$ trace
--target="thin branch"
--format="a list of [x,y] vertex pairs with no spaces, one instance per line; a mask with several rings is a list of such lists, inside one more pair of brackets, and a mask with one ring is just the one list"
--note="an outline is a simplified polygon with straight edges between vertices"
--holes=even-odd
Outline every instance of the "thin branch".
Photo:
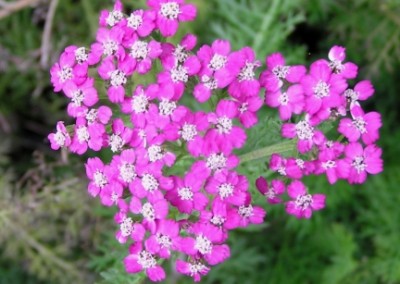
[[10,3],[1,1],[1,5],[0,5],[2,8],[0,11],[0,19],[4,18],[14,13],[27,7],[28,7],[32,6],[36,4],[41,0],[21,0],[16,2]]
[[46,21],[42,37],[41,54],[41,64],[42,68],[47,68],[48,66],[49,57],[51,48],[51,33],[53,22],[54,17],[57,5],[58,5],[58,0],[52,0],[50,3],[49,9],[46,17]]

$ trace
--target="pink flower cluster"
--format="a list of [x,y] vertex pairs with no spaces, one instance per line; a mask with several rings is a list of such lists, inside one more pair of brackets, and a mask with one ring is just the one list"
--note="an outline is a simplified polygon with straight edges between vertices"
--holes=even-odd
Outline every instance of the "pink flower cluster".
[[[286,187],[282,179],[293,180],[287,187],[287,194],[291,199],[285,203],[287,213],[294,215],[299,218],[310,218],[313,210],[321,210],[325,205],[325,196],[321,194],[310,195],[301,180],[303,176],[313,174],[318,175],[325,174],[329,183],[333,184],[340,179],[346,180],[351,184],[359,184],[364,183],[368,174],[377,174],[383,170],[382,153],[381,149],[374,144],[379,139],[379,129],[382,125],[380,113],[374,112],[365,112],[361,107],[359,102],[365,100],[374,94],[373,84],[366,80],[356,83],[354,88],[349,88],[348,80],[356,79],[358,68],[354,63],[345,62],[345,48],[338,46],[333,46],[328,55],[329,60],[321,59],[311,64],[309,72],[304,66],[286,66],[284,57],[279,53],[268,56],[266,62],[267,68],[260,76],[261,85],[265,88],[265,105],[278,109],[280,118],[284,121],[290,120],[282,125],[281,131],[283,138],[296,139],[299,156],[295,157],[284,157],[278,154],[272,155],[269,165],[270,170],[277,173],[279,178],[273,179],[269,186],[265,178],[260,177],[256,184],[259,191],[267,197],[267,201],[271,204],[282,203],[281,195],[285,193]],[[327,124],[336,126],[325,134],[322,130]],[[337,132],[341,134],[339,138]]]
[[[113,155],[107,163],[96,157],[88,158],[86,165],[86,173],[89,180],[88,191],[91,196],[99,198],[104,206],[114,206],[118,210],[114,218],[117,225],[116,239],[121,243],[130,243],[129,253],[124,260],[127,273],[145,272],[151,281],[162,281],[166,277],[162,261],[178,255],[175,270],[198,281],[209,272],[211,266],[221,263],[231,255],[227,242],[229,230],[263,222],[266,212],[260,207],[253,205],[247,177],[235,171],[240,159],[233,152],[244,146],[247,138],[245,130],[258,124],[257,112],[264,104],[259,92],[265,87],[265,101],[268,106],[278,108],[281,120],[291,119],[293,114],[300,116],[296,123],[285,123],[282,128],[283,137],[297,140],[301,158],[286,158],[276,154],[271,157],[270,168],[286,178],[295,179],[286,189],[292,200],[285,203],[287,212],[298,217],[310,217],[313,210],[319,210],[325,206],[325,196],[321,194],[309,194],[301,179],[303,175],[326,173],[331,184],[338,179],[348,179],[350,183],[362,183],[368,173],[375,174],[382,170],[381,150],[373,144],[378,138],[378,130],[381,124],[379,114],[373,112],[365,114],[357,102],[372,95],[373,89],[369,81],[362,81],[352,89],[348,89],[346,80],[355,78],[358,69],[351,63],[344,63],[344,48],[334,47],[329,55],[330,61],[320,60],[312,64],[309,74],[304,66],[286,66],[283,58],[279,53],[267,57],[267,69],[258,76],[256,71],[261,65],[251,48],[245,47],[237,51],[232,51],[229,41],[217,39],[210,45],[202,45],[196,53],[197,37],[191,34],[186,35],[177,45],[154,39],[173,36],[177,31],[180,22],[193,20],[196,15],[196,7],[181,0],[147,0],[148,9],[125,13],[121,3],[117,0],[112,11],[101,12],[96,41],[88,48],[73,46],[67,47],[51,70],[51,80],[56,92],[62,91],[69,100],[67,111],[76,123],[66,127],[62,121],[58,122],[56,132],[48,136],[52,149],[66,148],[80,156],[90,149],[94,151],[106,150]],[[286,191],[285,180],[274,179],[269,187],[265,179],[259,178],[256,185],[271,204],[283,202],[280,196]],[[316,127],[326,122],[341,117],[338,130],[350,142],[332,141]],[[183,105],[181,98],[189,94],[200,103],[209,101],[216,106],[211,112],[193,110]],[[171,174],[179,163],[186,161],[186,172]],[[352,118],[343,118],[349,112]]]

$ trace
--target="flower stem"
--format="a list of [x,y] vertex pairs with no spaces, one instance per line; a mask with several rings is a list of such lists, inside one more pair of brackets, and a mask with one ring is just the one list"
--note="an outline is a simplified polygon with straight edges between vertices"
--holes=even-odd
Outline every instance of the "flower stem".
[[292,141],[287,141],[272,145],[259,149],[244,154],[239,157],[241,162],[242,163],[268,157],[275,153],[283,153],[295,150],[296,142],[295,140],[290,140]]

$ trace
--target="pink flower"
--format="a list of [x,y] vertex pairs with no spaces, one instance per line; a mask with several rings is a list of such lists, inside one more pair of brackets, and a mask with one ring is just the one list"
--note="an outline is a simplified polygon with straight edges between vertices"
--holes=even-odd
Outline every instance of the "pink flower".
[[261,107],[263,103],[260,97],[256,96],[252,97],[240,97],[236,103],[238,110],[238,116],[239,120],[244,127],[246,128],[250,128],[256,125],[258,121],[257,112]]
[[344,95],[351,107],[356,104],[360,104],[358,102],[359,100],[363,101],[367,99],[371,96],[372,96],[374,92],[374,88],[370,81],[366,80],[358,82],[355,86],[354,89],[347,89],[344,93]]
[[325,137],[321,131],[315,130],[311,122],[307,116],[304,120],[302,120],[295,124],[291,123],[286,123],[282,125],[282,136],[286,138],[291,138],[298,137],[297,147],[300,153],[305,153],[311,150],[314,145],[319,145],[325,141]]
[[312,195],[307,192],[306,188],[302,182],[296,180],[289,185],[287,190],[289,196],[294,200],[286,202],[286,211],[288,214],[296,216],[298,218],[304,218],[309,219],[312,215],[312,211],[322,210],[325,206],[325,201],[326,197],[322,194],[316,194]]
[[191,4],[184,4],[184,0],[148,0],[146,4],[157,12],[157,16],[156,23],[163,37],[168,37],[173,36],[177,31],[178,27],[178,23],[184,21],[191,21],[195,19],[197,12],[197,10],[195,6]]
[[119,182],[125,186],[129,186],[130,183],[135,180],[137,176],[136,169],[136,163],[137,161],[135,151],[134,149],[126,149],[128,150],[123,150],[120,155],[114,155],[112,161],[111,160],[111,165],[116,171],[116,178]]
[[300,85],[296,84],[291,86],[284,92],[278,89],[276,92],[266,92],[265,97],[265,101],[268,106],[278,108],[280,117],[283,120],[289,120],[293,113],[299,114],[303,111],[304,105],[304,94],[303,89]]
[[85,114],[86,107],[91,107],[98,102],[98,96],[97,91],[94,86],[94,82],[93,78],[86,78],[88,79],[79,86],[74,83],[70,81],[65,84],[64,89],[65,95],[71,99],[71,102],[68,104],[67,111],[70,116],[75,117],[81,116]]
[[259,81],[255,77],[255,71],[261,64],[256,58],[253,50],[249,47],[246,47],[236,52],[230,61],[228,66],[233,65],[235,68],[240,67],[239,73],[229,86],[228,88],[228,92],[232,97],[237,98],[244,96],[254,96],[258,95],[260,89],[260,85]]
[[124,264],[125,268],[128,273],[138,273],[144,270],[149,279],[154,282],[159,282],[165,279],[165,272],[163,268],[157,263],[157,260],[151,247],[147,247],[143,248],[142,242],[138,242],[134,244],[128,249],[130,253],[124,260]]
[[230,152],[234,148],[239,148],[243,146],[246,140],[246,134],[243,129],[233,124],[233,119],[237,117],[238,113],[238,110],[235,103],[232,101],[225,100],[221,100],[218,104],[216,108],[216,114],[209,114],[209,121],[215,125],[215,128],[210,129],[206,134],[204,138],[205,142],[205,147],[209,147],[212,148],[218,145],[223,151]]
[[60,121],[57,124],[56,129],[57,129],[56,133],[52,133],[48,135],[48,138],[51,144],[51,148],[54,150],[58,150],[62,147],[69,147],[71,143],[71,138],[67,130],[64,125],[64,122]]
[[272,154],[271,157],[269,164],[269,167],[272,171],[277,172],[281,175],[293,179],[298,179],[302,178],[303,174],[302,170],[294,158],[289,158],[287,159],[283,157],[279,154]]
[[86,152],[88,147],[89,148],[95,151],[99,151],[103,146],[104,142],[105,128],[103,124],[95,123],[90,124],[86,125],[86,119],[82,118],[78,118],[75,127],[75,131],[70,148],[71,151],[80,155]]
[[285,65],[285,59],[281,53],[273,53],[266,58],[267,70],[263,71],[260,76],[260,85],[266,88],[267,92],[272,92],[276,94],[283,85],[285,81],[292,83],[299,83],[302,78],[306,73],[306,69],[303,65],[289,66]]
[[125,94],[125,90],[124,86],[127,82],[127,77],[133,73],[135,66],[133,62],[132,58],[127,57],[124,61],[118,61],[118,67],[116,68],[111,58],[105,59],[99,67],[98,72],[102,79],[109,80],[110,86],[107,90],[107,94],[111,102],[116,103],[120,103],[124,101]]
[[240,222],[240,218],[238,214],[232,214],[232,211],[228,210],[228,204],[219,199],[214,199],[211,206],[211,210],[209,211],[204,210],[200,212],[200,222],[209,223],[218,228],[222,231],[224,241],[228,236],[227,231],[238,227]]
[[269,187],[267,180],[263,177],[259,177],[256,181],[256,186],[260,193],[264,195],[267,199],[268,203],[273,204],[282,203],[282,199],[278,196],[281,195],[285,192],[285,185],[283,181],[275,179],[271,181],[271,185]]
[[94,198],[103,190],[111,185],[111,181],[114,175],[114,171],[112,167],[104,165],[102,161],[98,157],[88,159],[85,165],[86,173],[87,177],[91,180],[88,186],[88,191]]
[[129,55],[132,59],[129,63],[136,66],[136,71],[140,74],[145,74],[149,72],[152,66],[152,61],[159,57],[162,52],[161,45],[160,43],[154,40],[147,41],[138,39],[136,37],[132,37],[132,40],[127,44],[130,50]]
[[129,207],[130,211],[135,214],[140,214],[143,218],[142,225],[148,230],[154,234],[157,228],[157,221],[166,219],[168,214],[169,208],[167,201],[160,195],[156,197],[155,196],[151,197],[150,200],[142,204],[142,201],[134,196],[131,199]]
[[264,209],[262,208],[257,206],[253,206],[251,203],[251,196],[247,194],[247,197],[245,205],[242,205],[237,208],[232,208],[230,209],[228,214],[231,215],[235,214],[238,215],[239,219],[239,227],[246,227],[250,224],[260,224],[264,222],[264,220],[266,213]]
[[248,189],[248,181],[245,176],[239,175],[234,172],[222,171],[217,173],[212,177],[208,181],[204,189],[209,193],[218,195],[215,198],[232,205],[240,206],[244,204],[246,200],[246,193]]
[[76,64],[75,59],[75,52],[65,51],[61,54],[59,62],[53,65],[50,71],[51,77],[51,81],[53,85],[55,93],[60,91],[64,89],[65,85],[69,82],[72,82],[78,85],[84,82],[88,75],[88,64]]
[[309,114],[313,115],[328,108],[338,107],[342,104],[342,100],[340,99],[340,95],[347,87],[346,81],[340,76],[336,74],[333,74],[328,64],[325,60],[318,60],[311,65],[310,70],[310,74],[303,77],[301,84],[306,95],[305,102],[305,109]]
[[176,268],[179,273],[192,277],[195,282],[197,282],[201,281],[201,276],[207,275],[210,269],[210,268],[205,265],[201,262],[200,261],[196,262],[195,261],[191,262],[187,262],[177,258],[176,263]]
[[157,228],[155,233],[149,237],[146,241],[146,246],[150,248],[153,252],[153,253],[158,255],[162,258],[171,258],[171,251],[179,249],[180,243],[180,239],[179,235],[180,229],[178,223],[172,220],[165,219],[157,221]]
[[[100,198],[103,205],[108,207],[117,204],[118,202],[122,197],[124,189],[122,185],[118,182],[114,180],[110,182],[109,186],[104,187],[100,192]],[[112,174],[114,177],[115,173],[115,169],[112,169]]]
[[349,184],[360,184],[364,183],[368,174],[377,174],[383,171],[383,162],[381,158],[382,150],[374,144],[369,145],[363,149],[362,145],[358,143],[354,142],[347,145],[345,149],[345,160],[348,165],[350,165],[350,172],[348,178]]
[[340,155],[335,155],[335,153],[331,151],[326,151],[324,152],[320,152],[318,156],[318,160],[315,162],[316,166],[315,174],[320,174],[325,173],[330,184],[334,184],[339,179],[347,179],[349,175],[350,169],[349,164],[342,159],[338,159]]
[[123,12],[123,8],[122,4],[120,0],[116,0],[115,4],[114,5],[114,9],[110,12],[106,10],[101,11],[100,20],[99,18],[99,23],[101,27],[108,27],[106,26],[112,27],[118,24],[124,17]]
[[196,223],[190,228],[190,232],[196,236],[193,242],[193,255],[199,255],[204,258],[206,262],[210,265],[215,265],[224,261],[230,257],[230,248],[225,244],[220,244],[223,239],[223,235],[221,230],[214,226],[209,224],[201,223]]
[[91,45],[90,51],[88,59],[88,63],[91,65],[97,64],[101,60],[102,56],[109,59],[115,56],[119,60],[123,58],[125,54],[125,51],[122,45],[122,41],[124,36],[124,30],[118,26],[114,26],[111,30],[104,28],[99,28],[96,37],[96,42]]
[[381,118],[380,114],[376,112],[370,112],[365,114],[361,107],[355,104],[351,109],[351,114],[354,119],[346,118],[342,119],[339,124],[338,131],[346,137],[351,142],[355,142],[361,137],[362,141],[367,145],[371,144],[375,142],[379,139],[379,129],[382,125]]
[[191,54],[191,52],[197,44],[197,37],[192,34],[186,34],[182,39],[179,44],[175,45],[171,43],[162,43],[162,49],[163,51],[160,57],[163,67],[166,63],[168,66],[169,62],[173,62],[177,65],[182,64],[186,61]]
[[185,86],[188,81],[190,76],[197,74],[200,69],[200,62],[196,56],[193,55],[186,58],[182,64],[176,64],[177,59],[174,57],[168,57],[163,64],[165,71],[158,74],[157,78],[158,82],[163,86],[171,84],[174,87],[175,99],[179,100],[183,94]]
[[132,129],[128,127],[126,127],[122,119],[115,119],[112,123],[112,133],[108,138],[108,143],[110,147],[112,152],[118,152],[122,150],[124,146],[130,142],[132,137],[132,133],[133,133]]
[[170,190],[166,193],[165,198],[182,213],[191,214],[193,210],[201,211],[206,207],[208,203],[208,199],[201,191],[203,180],[196,177],[196,176],[189,172],[185,175],[186,176],[182,179],[178,177],[174,177],[174,182],[175,186]]
[[136,32],[139,36],[143,38],[149,36],[152,32],[154,30],[155,26],[156,13],[153,11],[145,11],[140,9],[132,12],[126,20],[127,20],[126,25],[128,30],[128,34],[129,34],[129,30]]
[[342,76],[347,79],[352,79],[356,78],[358,70],[358,67],[353,63],[352,62],[342,63],[345,59],[346,55],[345,50],[345,48],[340,46],[333,46],[330,50],[328,55],[329,61],[330,59],[329,65],[332,70],[333,73],[338,74]]

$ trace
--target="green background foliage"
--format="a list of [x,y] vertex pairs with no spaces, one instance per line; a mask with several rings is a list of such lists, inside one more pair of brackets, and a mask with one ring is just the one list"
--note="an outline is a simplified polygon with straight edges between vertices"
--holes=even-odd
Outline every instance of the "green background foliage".
[[[385,173],[369,178],[365,185],[353,186],[340,182],[331,187],[323,177],[306,179],[310,189],[327,193],[327,209],[315,214],[311,220],[298,220],[285,214],[283,207],[270,207],[255,193],[256,202],[267,209],[266,224],[230,232],[229,244],[232,248],[232,258],[217,267],[202,281],[207,283],[400,283],[400,246],[398,242],[400,230],[400,196],[397,191],[400,180],[398,159],[400,132],[399,128],[400,54],[400,3],[396,0],[309,0],[225,0],[191,1],[199,6],[198,21],[182,25],[175,42],[186,32],[198,34],[200,43],[210,43],[217,37],[231,40],[234,48],[249,46],[255,48],[259,60],[264,61],[266,55],[281,50],[290,64],[309,63],[316,58],[325,57],[330,47],[335,44],[347,47],[347,58],[360,66],[360,78],[371,79],[376,89],[375,97],[365,104],[366,109],[378,109],[383,115],[384,124],[379,145],[384,149]],[[93,200],[87,195],[83,163],[83,158],[50,150],[45,136],[54,129],[57,120],[68,120],[65,112],[66,100],[62,95],[54,94],[50,85],[49,69],[65,46],[72,44],[88,46],[95,37],[99,10],[112,7],[112,1],[60,0],[52,24],[47,53],[43,55],[43,32],[50,1],[45,0],[0,19],[0,154],[0,284],[18,283],[146,283],[143,274],[136,276],[125,274],[121,261],[127,253],[127,248],[118,244],[114,237],[116,228],[112,220],[114,211],[100,206],[98,200]],[[279,142],[279,123],[273,110],[264,110],[258,126],[249,133],[249,142],[240,154]],[[239,170],[253,182],[266,167],[267,158],[242,164]],[[172,271],[166,283],[191,283],[190,279],[181,277],[174,273],[170,263],[164,263],[165,268]],[[128,9],[143,7],[146,1],[124,1]]]

